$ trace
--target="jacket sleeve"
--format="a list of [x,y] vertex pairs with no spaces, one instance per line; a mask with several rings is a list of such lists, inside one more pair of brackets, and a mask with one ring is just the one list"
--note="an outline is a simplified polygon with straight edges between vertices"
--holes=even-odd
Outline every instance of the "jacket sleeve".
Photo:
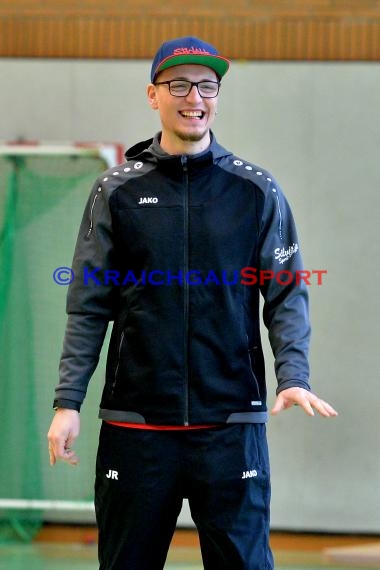
[[88,383],[96,368],[109,321],[113,319],[114,289],[104,278],[104,271],[114,269],[114,243],[112,231],[112,223],[108,199],[104,188],[97,181],[93,188],[84,211],[74,254],[72,269],[74,273],[74,279],[68,289],[66,310],[68,315],[59,370],[59,383],[55,391],[54,406],[69,408],[79,410],[86,394]]
[[275,359],[275,371],[278,384],[277,394],[283,390],[292,387],[302,387],[310,391],[308,353],[310,332],[307,285],[301,277],[303,268],[295,224],[289,205],[279,187],[272,182],[267,189],[260,234],[260,288],[264,299],[263,320],[268,329],[270,343]]

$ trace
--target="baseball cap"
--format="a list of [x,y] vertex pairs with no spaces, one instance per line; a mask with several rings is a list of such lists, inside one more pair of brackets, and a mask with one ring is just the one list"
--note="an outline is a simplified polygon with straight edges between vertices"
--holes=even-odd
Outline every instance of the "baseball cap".
[[158,73],[173,66],[185,64],[197,64],[206,66],[214,70],[220,79],[228,70],[230,64],[229,60],[219,55],[215,47],[198,38],[190,36],[185,37],[178,38],[164,42],[157,51],[152,64],[151,73],[151,81],[153,83]]

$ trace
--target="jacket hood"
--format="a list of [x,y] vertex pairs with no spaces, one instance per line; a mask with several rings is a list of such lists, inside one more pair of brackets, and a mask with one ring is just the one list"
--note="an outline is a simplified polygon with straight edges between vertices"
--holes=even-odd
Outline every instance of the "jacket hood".
[[[180,155],[171,155],[165,152],[160,145],[161,131],[154,136],[154,137],[138,143],[131,147],[124,153],[127,160],[134,160],[144,158],[147,160],[157,161],[164,160],[169,160],[179,156]],[[201,153],[193,155],[186,155],[195,159],[211,153],[214,160],[233,154],[218,144],[213,133],[211,131],[211,141],[209,147]]]

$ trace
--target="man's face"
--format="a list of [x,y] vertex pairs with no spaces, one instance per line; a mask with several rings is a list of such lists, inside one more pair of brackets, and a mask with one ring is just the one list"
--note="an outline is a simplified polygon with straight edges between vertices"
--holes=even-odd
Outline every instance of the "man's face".
[[[202,98],[199,94],[198,90],[194,85],[187,96],[179,97],[171,95],[169,91],[169,85],[148,85],[148,98],[152,108],[159,110],[162,126],[162,134],[161,145],[169,152],[175,152],[190,143],[196,153],[209,145],[209,129],[215,117],[218,97],[212,98]],[[218,81],[216,74],[212,69],[205,66],[189,64],[190,65],[178,65],[160,72],[155,81],[159,82],[182,79],[193,82],[206,81]]]

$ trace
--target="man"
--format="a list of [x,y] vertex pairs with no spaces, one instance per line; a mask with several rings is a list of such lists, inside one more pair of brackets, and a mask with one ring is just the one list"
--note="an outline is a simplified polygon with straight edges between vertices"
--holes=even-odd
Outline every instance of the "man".
[[306,285],[301,279],[276,279],[279,270],[293,277],[302,267],[295,227],[289,206],[271,175],[219,146],[210,130],[216,115],[220,82],[230,64],[213,47],[197,38],[185,37],[163,43],[154,59],[147,94],[150,107],[160,113],[162,131],[151,140],[140,143],[126,152],[127,163],[106,172],[96,183],[87,205],[79,233],[73,266],[76,277],[68,292],[68,319],[55,402],[56,413],[48,435],[51,465],[60,459],[74,465],[79,461],[71,446],[79,433],[79,410],[97,362],[108,323],[114,320],[99,418],[103,419],[97,459],[95,501],[99,535],[100,570],[162,570],[184,496],[188,501],[200,538],[205,570],[262,570],[274,568],[268,540],[270,487],[265,423],[267,419],[265,376],[259,329],[259,293],[264,297],[264,317],[274,354],[278,389],[273,414],[298,403],[311,416],[316,409],[324,417],[337,415],[333,408],[310,391],[307,355],[309,330]]

